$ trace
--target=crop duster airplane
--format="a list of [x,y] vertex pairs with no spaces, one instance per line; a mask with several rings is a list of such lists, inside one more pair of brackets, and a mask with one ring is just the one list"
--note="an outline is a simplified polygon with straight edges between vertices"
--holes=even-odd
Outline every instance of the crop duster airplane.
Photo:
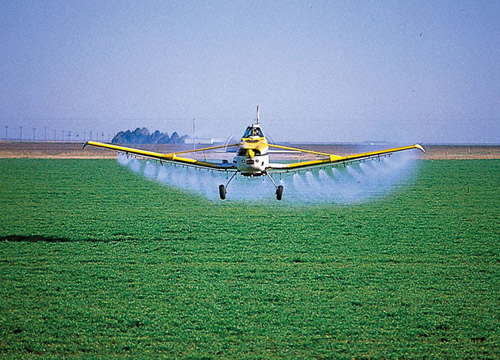
[[[110,149],[131,156],[157,160],[162,163],[175,163],[197,168],[232,173],[227,183],[219,185],[219,195],[223,201],[226,197],[228,186],[237,174],[250,177],[267,176],[275,187],[277,200],[281,200],[283,195],[283,185],[277,185],[272,175],[278,173],[299,171],[310,168],[321,167],[327,167],[359,161],[389,156],[393,153],[413,149],[418,149],[425,152],[424,148],[418,144],[344,156],[303,149],[296,148],[269,143],[262,130],[259,119],[259,108],[257,105],[257,116],[256,123],[248,126],[242,137],[240,142],[232,144],[216,146],[165,154],[115,145],[91,141],[86,142],[83,146],[93,146]],[[222,149],[236,148],[236,155],[231,163],[227,160],[219,162],[189,158],[183,155]],[[292,162],[271,162],[271,154],[281,152],[293,152],[316,155],[317,159]]]

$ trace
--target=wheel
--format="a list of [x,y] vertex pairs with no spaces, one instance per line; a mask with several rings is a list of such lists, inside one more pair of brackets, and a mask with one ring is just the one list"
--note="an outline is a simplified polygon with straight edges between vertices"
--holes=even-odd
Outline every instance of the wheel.
[[225,186],[221,184],[220,186],[219,184],[219,191],[220,199],[223,200],[226,198],[226,191]]
[[277,200],[281,200],[282,198],[283,193],[283,189],[284,189],[282,185],[279,185],[276,191],[276,196]]

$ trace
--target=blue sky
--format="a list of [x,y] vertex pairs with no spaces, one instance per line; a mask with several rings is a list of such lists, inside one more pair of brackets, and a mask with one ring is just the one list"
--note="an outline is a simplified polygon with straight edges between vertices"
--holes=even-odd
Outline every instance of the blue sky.
[[24,138],[32,138],[35,126],[37,138],[43,138],[43,129],[60,137],[61,131],[111,133],[140,126],[171,132],[190,133],[195,117],[200,136],[225,138],[231,135],[238,136],[255,117],[255,106],[260,104],[262,126],[277,141],[387,141],[397,143],[500,143],[500,1],[458,1],[49,1],[1,1],[0,9],[0,138],[4,138],[7,125],[9,137],[18,137],[22,125]]

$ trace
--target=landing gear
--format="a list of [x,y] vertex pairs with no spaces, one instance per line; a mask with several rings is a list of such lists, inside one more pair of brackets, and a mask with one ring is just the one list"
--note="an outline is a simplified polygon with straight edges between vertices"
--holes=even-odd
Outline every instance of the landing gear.
[[[266,172],[263,172],[262,175],[266,175],[271,181],[275,187],[276,189],[276,198],[278,201],[282,200],[283,193],[284,187],[281,185],[278,186],[272,176]],[[236,171],[231,177],[227,183],[226,185],[221,184],[220,186],[219,184],[219,195],[221,200],[225,200],[226,198],[227,192],[227,188],[236,175]]]
[[265,171],[265,176],[266,174],[274,185],[276,189],[276,198],[279,202],[282,198],[283,192],[283,186],[281,185],[278,186],[274,180],[271,175],[270,175],[266,172]]
[[219,184],[219,192],[220,198],[221,200],[225,200],[226,198],[226,190],[225,186],[221,184],[220,186]]
[[276,197],[279,202],[282,198],[283,192],[283,186],[281,185],[280,184],[277,188],[276,193]]
[[236,176],[237,172],[235,172],[231,177],[227,183],[226,185],[221,184],[220,186],[219,184],[219,193],[221,201],[226,199],[227,189],[228,186],[235,176]]

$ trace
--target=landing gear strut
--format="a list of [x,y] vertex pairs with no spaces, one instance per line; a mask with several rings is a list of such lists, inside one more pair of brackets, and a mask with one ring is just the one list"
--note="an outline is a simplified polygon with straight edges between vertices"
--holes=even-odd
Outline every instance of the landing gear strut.
[[283,192],[283,186],[281,185],[278,186],[274,180],[271,175],[266,172],[265,171],[265,176],[266,174],[274,185],[276,189],[276,198],[279,202],[282,198]]
[[[278,186],[272,176],[266,172],[263,173],[271,180],[276,189],[276,198],[279,202],[282,199],[284,187],[281,185]],[[226,198],[227,192],[227,188],[236,175],[236,171],[231,177],[225,186],[224,184],[219,185],[219,195],[221,200],[225,200]]]
[[227,183],[226,185],[221,184],[220,186],[219,184],[219,193],[221,201],[226,199],[227,189],[228,186],[235,176],[236,176],[237,172],[235,172],[231,177]]

